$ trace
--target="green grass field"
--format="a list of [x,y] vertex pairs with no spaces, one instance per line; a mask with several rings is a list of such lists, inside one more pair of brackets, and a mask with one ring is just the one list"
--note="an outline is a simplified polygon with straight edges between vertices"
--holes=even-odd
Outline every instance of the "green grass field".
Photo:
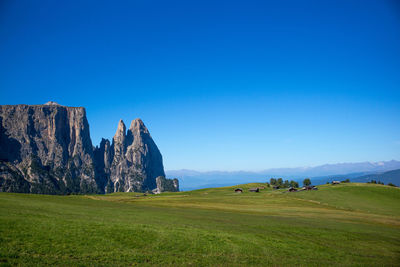
[[74,196],[58,196],[0,193],[0,265],[45,265],[104,266],[148,265],[173,266],[181,265],[206,266],[294,266],[338,266],[400,266],[400,189],[379,185],[351,183],[347,184],[319,186],[320,190],[289,193],[282,190],[265,189],[258,193],[249,193],[247,189],[261,184],[240,185],[246,191],[241,194],[233,193],[233,187],[217,188],[146,196],[136,193],[121,193],[106,195]]

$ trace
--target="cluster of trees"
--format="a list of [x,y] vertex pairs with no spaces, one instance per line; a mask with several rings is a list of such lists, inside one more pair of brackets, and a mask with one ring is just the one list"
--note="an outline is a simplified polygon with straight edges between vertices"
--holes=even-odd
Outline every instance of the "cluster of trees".
[[[281,178],[271,178],[269,184],[267,181],[267,185],[270,186],[276,186],[280,188],[291,188],[289,187],[297,188],[299,187],[299,183],[295,181],[291,180],[284,180]],[[303,180],[303,186],[308,186],[312,184],[310,179],[308,178],[307,178]]]
[[372,180],[369,182],[366,183],[377,184],[385,185],[384,184],[384,183],[379,180],[378,181],[374,180]]
[[[384,185],[384,182],[379,181],[381,180],[375,181],[377,180],[372,180],[366,183],[376,184],[379,184]],[[398,187],[396,185],[392,183],[389,183],[386,185],[391,186]]]
[[[284,180],[281,178],[271,178],[269,184],[267,181],[267,185],[268,187],[273,186],[275,187],[276,186],[280,188],[290,188],[288,187],[298,188],[299,186],[298,182],[291,180]],[[307,178],[303,180],[303,186],[310,186],[312,183],[310,179],[308,178]],[[366,183],[379,184],[384,185],[384,183],[379,180],[378,181],[374,180],[372,180]],[[344,179],[346,180],[342,180],[341,183],[350,183],[350,179]],[[392,183],[388,183],[387,185],[397,187],[396,185]],[[326,184],[330,184],[329,180]]]
[[273,186],[278,186],[280,188],[287,188],[292,187],[296,188],[300,186],[299,185],[296,181],[290,180],[285,180],[285,182],[282,178],[274,179],[276,178],[271,178],[269,184]]

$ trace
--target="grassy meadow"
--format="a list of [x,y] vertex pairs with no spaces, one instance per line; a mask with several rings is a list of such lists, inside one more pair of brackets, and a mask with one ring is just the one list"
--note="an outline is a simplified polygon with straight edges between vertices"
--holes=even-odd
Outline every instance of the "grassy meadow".
[[139,193],[118,193],[106,195],[85,195],[58,196],[6,193],[0,193],[0,266],[29,265],[101,266],[158,266],[294,266],[400,266],[400,189],[382,185],[350,183],[338,185],[323,185],[316,191],[289,192],[267,188],[257,193],[248,192],[248,188],[265,184],[252,184],[240,185],[244,190],[243,194],[233,193],[234,187],[214,188],[184,192],[145,196]]

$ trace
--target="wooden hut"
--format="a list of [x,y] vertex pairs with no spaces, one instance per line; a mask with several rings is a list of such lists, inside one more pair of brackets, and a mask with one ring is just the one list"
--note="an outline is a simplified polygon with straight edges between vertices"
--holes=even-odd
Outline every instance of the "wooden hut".
[[255,188],[250,188],[249,191],[252,192],[259,192],[259,188],[257,187]]

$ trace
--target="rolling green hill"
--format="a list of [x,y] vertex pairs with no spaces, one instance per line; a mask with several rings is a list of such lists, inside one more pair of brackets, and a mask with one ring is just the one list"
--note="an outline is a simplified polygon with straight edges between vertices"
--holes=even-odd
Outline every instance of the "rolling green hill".
[[119,193],[107,195],[67,196],[58,196],[0,193],[0,265],[97,265],[101,266],[152,265],[172,266],[183,265],[203,266],[296,265],[308,266],[359,265],[398,265],[400,261],[400,189],[381,185],[351,183],[347,184],[320,186],[318,191],[306,191],[289,193],[283,190],[262,189],[260,193],[248,193],[248,188],[265,184],[248,184],[237,186],[244,189],[243,194],[233,193],[234,187],[213,188],[184,192],[145,196],[137,193]]

